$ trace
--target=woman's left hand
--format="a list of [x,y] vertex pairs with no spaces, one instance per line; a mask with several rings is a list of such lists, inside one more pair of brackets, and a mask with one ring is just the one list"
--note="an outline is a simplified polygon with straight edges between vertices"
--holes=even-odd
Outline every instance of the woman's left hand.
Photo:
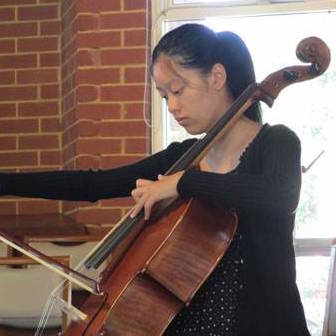
[[149,219],[152,208],[155,203],[159,201],[164,199],[173,197],[178,196],[177,187],[178,182],[182,175],[183,175],[184,171],[181,171],[171,175],[167,176],[158,175],[158,180],[154,181],[143,179],[138,179],[136,182],[136,187],[131,194],[136,203],[130,215],[133,219],[144,207],[144,216],[145,220]]

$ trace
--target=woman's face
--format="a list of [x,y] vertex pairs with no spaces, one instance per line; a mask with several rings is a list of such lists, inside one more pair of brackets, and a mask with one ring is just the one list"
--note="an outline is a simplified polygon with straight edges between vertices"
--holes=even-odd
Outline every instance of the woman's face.
[[[213,72],[211,72],[207,75],[202,75],[198,69],[187,69],[180,66],[169,57],[161,53],[153,67],[153,76],[157,89],[162,97],[167,101],[168,108],[170,112],[181,126],[185,128],[190,134],[200,134],[208,131],[211,127],[221,116],[226,110],[228,103],[224,95],[223,85],[219,87]],[[223,82],[225,86],[226,77]]]

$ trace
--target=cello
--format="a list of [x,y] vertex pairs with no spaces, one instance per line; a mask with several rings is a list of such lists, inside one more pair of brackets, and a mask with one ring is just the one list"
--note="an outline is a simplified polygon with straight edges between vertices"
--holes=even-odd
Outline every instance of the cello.
[[[144,221],[142,212],[134,218],[127,216],[117,225],[90,254],[83,263],[86,268],[98,268],[104,261],[109,261],[109,265],[102,274],[97,291],[89,297],[81,308],[83,315],[79,321],[72,321],[63,334],[68,335],[120,335],[149,336],[162,335],[172,319],[189,302],[217,264],[228,248],[237,226],[237,216],[234,211],[222,209],[195,199],[185,201],[179,198],[159,203],[149,221]],[[258,101],[263,101],[270,107],[282,89],[291,84],[314,78],[322,74],[329,65],[330,55],[327,47],[320,39],[312,37],[301,41],[297,49],[297,55],[301,61],[312,63],[306,66],[295,66],[282,69],[270,75],[260,84],[253,83],[244,91],[223,116],[204,137],[195,143],[165,174],[168,175],[185,169],[197,169],[199,163],[211,147],[251,105]],[[206,225],[210,220],[213,225]]]

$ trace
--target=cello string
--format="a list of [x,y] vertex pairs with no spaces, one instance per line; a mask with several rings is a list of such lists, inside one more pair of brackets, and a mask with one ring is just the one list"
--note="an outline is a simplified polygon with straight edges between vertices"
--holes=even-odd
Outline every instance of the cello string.
[[[45,305],[40,319],[39,324],[34,336],[41,336],[45,328],[51,312],[53,307],[55,306],[68,315],[74,314],[80,319],[85,319],[86,315],[77,308],[72,306],[71,301],[71,280],[63,279],[53,290],[49,295]],[[60,298],[61,293],[65,290],[65,286],[69,286],[68,287],[69,294],[67,302]],[[80,262],[78,264],[73,270],[79,271],[84,268],[85,256],[84,259]],[[72,316],[69,317],[72,318]]]
[[41,336],[46,326],[47,320],[48,320],[55,302],[55,300],[54,296],[50,295],[45,305],[37,328],[34,334],[34,336]]

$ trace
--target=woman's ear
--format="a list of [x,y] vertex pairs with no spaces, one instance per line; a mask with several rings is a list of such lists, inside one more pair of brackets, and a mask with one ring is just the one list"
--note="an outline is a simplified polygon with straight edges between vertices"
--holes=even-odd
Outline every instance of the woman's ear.
[[224,87],[226,83],[227,77],[226,71],[223,65],[219,63],[215,63],[217,64],[214,64],[211,70],[211,81],[213,85],[214,89],[218,90],[222,90]]

